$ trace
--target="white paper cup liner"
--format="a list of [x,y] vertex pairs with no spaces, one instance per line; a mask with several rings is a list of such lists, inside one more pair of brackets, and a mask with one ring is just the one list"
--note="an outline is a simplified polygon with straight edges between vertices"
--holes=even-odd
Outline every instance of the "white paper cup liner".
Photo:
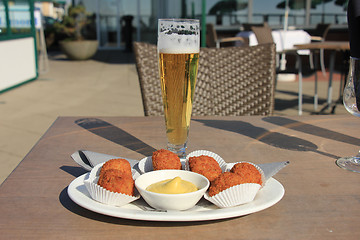
[[149,157],[146,157],[140,160],[138,165],[141,172],[143,174],[147,172],[153,171],[152,158],[152,156],[147,156]]
[[265,184],[265,175],[262,169],[257,165],[251,162],[244,161],[240,161],[242,162],[230,163],[226,164],[226,168],[225,170],[226,172],[230,172],[230,171],[235,164],[240,163],[248,163],[256,167],[256,168],[261,174],[262,185],[261,186],[262,188]]
[[[99,202],[110,205],[117,206],[122,206],[134,201],[140,198],[140,194],[138,193],[136,189],[135,188],[135,193],[134,191],[135,196],[130,196],[125,194],[112,192],[104,188],[97,184],[99,177],[100,170],[102,166],[105,163],[101,163],[101,164],[96,165],[91,171],[88,178],[84,180],[84,183],[92,199]],[[133,179],[134,177],[134,170],[133,172]]]
[[243,183],[245,184],[236,185],[225,190],[211,197],[209,196],[208,192],[205,193],[204,198],[214,204],[220,208],[225,208],[237,206],[239,205],[248,203],[254,200],[255,197],[261,186],[260,184],[252,183]]
[[223,173],[226,169],[227,165],[225,161],[218,155],[217,154],[210,151],[204,150],[197,150],[188,154],[186,158],[185,166],[185,170],[186,170],[190,171],[189,162],[189,158],[192,157],[202,156],[203,155],[211,157],[215,159],[218,163]]

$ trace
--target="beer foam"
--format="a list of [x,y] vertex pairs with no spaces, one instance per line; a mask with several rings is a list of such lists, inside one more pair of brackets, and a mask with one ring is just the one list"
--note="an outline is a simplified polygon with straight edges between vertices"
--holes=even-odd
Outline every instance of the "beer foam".
[[158,29],[159,27],[158,36],[158,51],[164,53],[197,53],[200,51],[199,32],[199,22],[197,21],[190,22],[183,20],[159,20]]

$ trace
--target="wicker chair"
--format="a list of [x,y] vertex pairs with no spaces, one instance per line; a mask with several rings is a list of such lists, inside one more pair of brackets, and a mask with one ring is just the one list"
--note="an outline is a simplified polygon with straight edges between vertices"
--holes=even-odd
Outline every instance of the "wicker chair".
[[[318,42],[325,41],[326,38],[331,25],[332,24],[317,24],[316,28],[313,34],[312,36],[311,34],[311,41],[314,42]],[[320,54],[320,64],[321,70],[324,76],[326,76],[326,72],[324,60],[324,49],[321,49],[319,50]],[[310,55],[309,59],[311,68],[315,68],[313,60],[313,52],[311,52]]]
[[[272,115],[274,107],[275,52],[275,44],[265,44],[251,47],[202,48],[200,52],[200,56],[197,81],[192,114],[196,116],[216,115],[225,116],[254,115]],[[134,48],[136,59],[136,64],[139,77],[144,108],[144,112],[145,116],[163,115],[161,91],[158,69],[157,51],[156,46],[146,43],[134,42]]]
[[209,23],[207,24],[206,25],[206,46],[209,47],[213,47],[220,48],[222,43],[226,43],[233,42],[235,45],[235,42],[239,41],[242,42],[243,45],[249,45],[247,40],[242,37],[232,37],[222,38],[218,38],[216,30],[213,24]]
[[243,23],[242,26],[243,29],[241,30],[246,31],[252,31],[252,30],[251,28],[255,26],[256,27],[261,27],[265,25],[262,23]]
[[254,33],[258,42],[258,44],[273,43],[274,41],[272,35],[272,30],[265,22],[263,26],[251,26],[251,29]]
[[[302,63],[301,56],[294,50],[286,50],[283,52],[278,52],[276,57],[277,63],[279,60],[279,54],[282,53],[290,54],[295,55],[296,59],[296,63],[294,67],[292,68],[286,68],[285,70],[279,69],[281,68],[277,66],[276,71],[275,87],[276,89],[278,76],[283,73],[286,74],[291,73],[298,74],[299,80],[298,103],[298,112],[300,116],[302,113]],[[252,27],[251,28],[255,35],[259,44],[271,43],[275,43],[274,42],[272,35],[272,31],[270,27],[269,27],[265,22],[263,27],[254,26]],[[317,90],[317,76],[315,73],[315,83],[314,106],[315,111],[317,108],[318,103]]]
[[[272,30],[268,24],[266,23],[265,22],[263,26],[252,26],[251,28],[255,35],[259,45],[260,44],[274,43],[274,40],[272,34]],[[281,70],[279,66],[277,66],[276,72],[277,74],[284,73],[298,73],[298,67],[296,66],[292,69],[289,69]],[[285,53],[289,54],[296,55],[296,51],[286,51],[285,49]],[[281,52],[277,52],[276,59],[277,63],[280,61],[279,54],[283,53]],[[276,88],[277,79],[275,81],[275,86]],[[296,65],[297,65],[301,63],[297,62]]]

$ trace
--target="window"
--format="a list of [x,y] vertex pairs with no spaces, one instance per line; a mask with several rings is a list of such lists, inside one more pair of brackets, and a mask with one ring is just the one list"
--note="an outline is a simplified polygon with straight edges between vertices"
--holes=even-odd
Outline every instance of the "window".
[[9,12],[10,26],[11,32],[17,34],[30,33],[31,31],[31,25],[30,4],[28,0],[14,0],[8,2]]
[[346,12],[347,8],[347,1],[343,0],[338,0],[340,1],[323,1],[321,2],[317,5],[310,9],[310,23],[311,25],[315,25],[319,23],[330,23],[334,25],[342,25],[347,24],[347,16]]
[[5,5],[3,0],[0,0],[0,36],[5,34],[7,30],[6,17],[6,12]]

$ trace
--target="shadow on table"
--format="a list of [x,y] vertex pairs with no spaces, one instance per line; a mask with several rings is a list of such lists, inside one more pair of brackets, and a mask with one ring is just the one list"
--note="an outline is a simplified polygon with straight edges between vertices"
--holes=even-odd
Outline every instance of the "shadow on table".
[[288,150],[299,151],[310,151],[318,153],[322,155],[336,159],[340,157],[325,152],[319,151],[317,145],[309,141],[296,137],[289,136],[281,133],[268,131],[265,128],[257,127],[247,122],[232,120],[212,120],[194,119],[194,120],[202,123],[207,126],[244,135],[274,147]]
[[[329,139],[336,141],[343,142],[354,145],[359,146],[360,144],[360,139],[350,136],[336,132],[332,130],[320,127],[306,123],[290,119],[283,117],[277,117],[273,116],[275,117],[265,117],[264,116],[263,121],[277,125],[283,127],[301,132],[324,138]],[[318,120],[316,121],[320,121],[322,120]]]
[[180,222],[171,222],[151,221],[133,220],[114,217],[109,216],[100,214],[86,209],[78,205],[71,200],[67,192],[69,187],[65,187],[61,192],[59,196],[59,201],[65,208],[71,212],[83,217],[97,221],[104,222],[112,224],[126,225],[137,226],[147,226],[166,227],[170,227],[177,226],[175,227],[187,226],[204,225],[214,223],[222,222],[233,219],[237,218],[241,218],[245,216],[243,216],[232,218],[216,220],[202,221]]
[[73,166],[64,166],[66,165],[62,166],[61,165],[60,169],[69,174],[75,177],[76,178],[88,172],[88,171],[82,168],[83,167]]
[[97,135],[115,143],[123,146],[129,149],[144,155],[145,156],[150,156],[156,149],[148,145],[141,140],[125,131],[109,123],[97,118],[82,118],[84,119],[79,119],[75,121],[76,124],[85,129]]
[[[278,111],[282,111],[288,109],[293,109],[297,107],[298,107],[298,100],[297,98],[293,99],[286,99],[278,97],[276,97],[275,100],[275,110]],[[314,97],[310,95],[303,94],[303,99],[302,103],[305,104],[313,104],[314,102]],[[294,91],[288,91],[280,90],[276,90],[277,93],[279,93],[297,97],[298,95],[298,93]],[[318,101],[318,105],[320,106],[326,103],[327,100],[323,98],[319,98]],[[311,111],[309,112],[315,112],[315,110]],[[303,111],[306,111],[306,109],[303,109]]]

